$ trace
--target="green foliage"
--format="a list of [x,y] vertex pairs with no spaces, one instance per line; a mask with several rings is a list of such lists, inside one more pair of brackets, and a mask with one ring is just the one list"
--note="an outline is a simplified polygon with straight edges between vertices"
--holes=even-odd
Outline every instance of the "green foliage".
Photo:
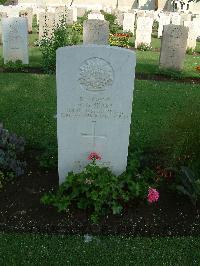
[[192,170],[187,167],[183,167],[183,165],[178,172],[177,175],[176,182],[176,186],[175,186],[177,191],[187,196],[191,201],[194,205],[195,205],[197,201],[200,197],[200,178],[199,178],[194,174]]
[[88,11],[86,12],[85,12],[84,16],[78,18],[78,22],[82,25],[83,25],[83,22],[88,19],[88,14],[92,11]]
[[148,51],[152,50],[152,47],[149,45],[145,43],[140,43],[137,47],[138,50],[143,51]]
[[113,24],[114,24],[117,17],[113,14],[108,13],[103,10],[101,10],[101,14],[104,15],[105,20],[109,22],[111,26]]
[[65,22],[65,18],[63,16],[63,18],[54,30],[52,36],[50,37],[47,36],[47,32],[45,32],[44,36],[40,43],[40,49],[42,53],[43,65],[43,67],[46,73],[55,73],[56,69],[56,51],[58,48],[70,45],[75,45],[79,43],[80,41],[79,33],[75,30],[70,31]]
[[154,19],[153,26],[153,30],[157,31],[159,26],[159,22],[155,20]]
[[16,60],[15,62],[11,61],[10,61],[5,64],[4,65],[5,69],[8,69],[14,71],[12,72],[18,71],[22,71],[25,65],[23,65],[21,60]]
[[195,50],[191,48],[187,48],[186,53],[189,55],[193,55],[194,51]]
[[92,211],[91,218],[92,222],[97,223],[99,218],[104,215],[110,211],[114,214],[120,214],[123,208],[123,204],[127,202],[132,199],[139,198],[144,198],[147,192],[148,188],[148,184],[141,176],[134,180],[132,176],[128,174],[123,174],[119,176],[115,176],[108,168],[104,167],[102,168],[98,166],[93,162],[85,167],[81,173],[76,174],[72,172],[68,174],[64,183],[60,185],[59,189],[55,194],[51,192],[43,196],[41,200],[43,204],[50,204],[58,208],[58,211],[68,211],[71,205],[75,205],[80,209],[88,209]]
[[81,36],[83,33],[83,25],[80,23],[77,22],[72,25],[72,30],[80,34]]
[[113,34],[117,33],[117,32],[119,29],[120,28],[118,24],[116,23],[115,22],[117,17],[113,14],[108,13],[102,10],[101,9],[101,14],[104,15],[105,20],[109,22],[109,29],[111,34]]
[[56,50],[61,47],[63,47],[67,45],[69,45],[69,41],[67,31],[67,27],[63,18],[63,21],[55,28],[51,37],[49,37],[47,36],[47,32],[44,33],[44,36],[40,43],[40,48],[42,53],[43,63],[43,67],[46,73],[54,73],[56,69]]
[[26,163],[20,160],[20,156],[24,151],[25,140],[21,137],[17,137],[16,134],[11,134],[7,131],[9,130],[4,129],[2,125],[0,127],[0,186],[1,188],[3,182],[7,179],[24,174],[24,169],[26,165]]
[[56,147],[55,143],[52,143],[45,141],[42,146],[40,151],[40,155],[38,157],[37,155],[37,160],[38,160],[40,165],[42,168],[53,169],[57,168],[57,164],[58,160],[57,155],[57,145]]

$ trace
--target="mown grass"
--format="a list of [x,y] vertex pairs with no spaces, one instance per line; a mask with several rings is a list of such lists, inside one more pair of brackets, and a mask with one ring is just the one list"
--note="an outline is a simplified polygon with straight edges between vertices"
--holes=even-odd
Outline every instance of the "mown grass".
[[76,266],[81,265],[103,265],[107,266],[116,265],[134,265],[138,266],[143,265],[158,265],[156,266],[165,265],[173,266],[180,265],[186,266],[199,265],[200,263],[200,241],[199,237],[163,238],[143,238],[121,237],[94,237],[91,242],[86,243],[83,236],[54,236],[38,235],[0,234],[0,265],[71,265]]
[[[56,84],[54,75],[21,74],[11,73],[0,74],[0,108],[1,120],[7,129],[25,137],[29,146],[38,147],[48,145],[50,143],[56,147]],[[130,141],[130,149],[136,145],[142,147],[158,147],[164,145],[169,146],[168,139],[164,133],[171,129],[172,123],[172,118],[178,116],[184,116],[188,110],[188,106],[190,111],[196,113],[200,108],[200,85],[169,82],[143,81],[135,80],[135,86],[133,110]],[[174,132],[177,132],[175,127]]]

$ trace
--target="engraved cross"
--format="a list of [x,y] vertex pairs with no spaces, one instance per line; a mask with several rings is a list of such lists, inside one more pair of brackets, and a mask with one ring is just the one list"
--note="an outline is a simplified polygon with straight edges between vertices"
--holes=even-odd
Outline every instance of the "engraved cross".
[[81,133],[82,137],[89,138],[93,139],[92,140],[92,144],[94,148],[96,145],[96,140],[97,138],[101,139],[105,139],[108,137],[104,135],[96,135],[96,121],[92,121],[92,134],[85,133]]

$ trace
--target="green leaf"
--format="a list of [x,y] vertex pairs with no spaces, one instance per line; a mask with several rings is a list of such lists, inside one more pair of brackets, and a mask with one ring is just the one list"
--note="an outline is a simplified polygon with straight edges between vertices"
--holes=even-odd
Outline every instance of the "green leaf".
[[112,211],[114,215],[116,214],[120,214],[123,208],[121,205],[117,205],[115,202],[114,205],[112,207]]

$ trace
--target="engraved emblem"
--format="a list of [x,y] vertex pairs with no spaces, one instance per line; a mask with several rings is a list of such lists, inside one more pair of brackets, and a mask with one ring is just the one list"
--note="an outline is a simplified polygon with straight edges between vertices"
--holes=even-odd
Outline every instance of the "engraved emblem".
[[82,87],[87,90],[92,91],[100,91],[104,90],[109,87],[113,84],[114,76],[113,69],[111,65],[106,61],[103,59],[99,59],[101,58],[93,57],[95,58],[90,58],[84,61],[82,65],[80,66],[79,81]]

